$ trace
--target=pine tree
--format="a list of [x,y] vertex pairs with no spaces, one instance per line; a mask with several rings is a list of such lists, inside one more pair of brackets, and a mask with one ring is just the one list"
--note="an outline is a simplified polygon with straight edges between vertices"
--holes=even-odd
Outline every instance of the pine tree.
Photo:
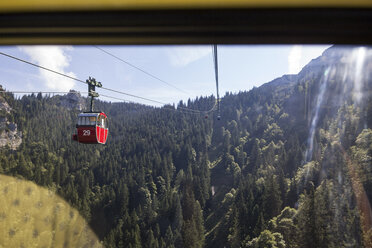
[[306,194],[302,196],[302,202],[299,208],[299,212],[296,220],[298,224],[299,229],[301,230],[300,235],[300,244],[305,248],[318,247],[319,245],[316,235],[317,228],[315,218],[315,200],[314,196],[315,192],[314,185],[311,181],[307,184]]
[[272,175],[270,175],[265,181],[265,186],[263,194],[263,205],[266,219],[269,219],[279,214],[281,210],[282,203],[281,194],[277,180],[277,178]]
[[165,234],[165,247],[173,248],[175,247],[174,244],[175,241],[174,238],[171,226],[168,226],[168,227]]

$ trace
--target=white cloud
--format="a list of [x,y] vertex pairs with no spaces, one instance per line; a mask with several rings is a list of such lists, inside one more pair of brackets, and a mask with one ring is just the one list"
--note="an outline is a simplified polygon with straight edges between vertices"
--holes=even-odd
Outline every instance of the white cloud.
[[207,46],[177,46],[167,49],[167,54],[172,66],[179,67],[187,66],[189,64],[202,58],[210,53],[211,53],[211,47]]
[[294,45],[291,49],[289,54],[288,57],[288,62],[289,74],[297,74],[301,69],[302,68],[301,65],[302,50],[302,46],[300,45]]
[[[72,77],[76,77],[74,73],[66,71],[66,69],[70,63],[70,58],[67,56],[66,51],[70,51],[74,48],[63,46],[65,47],[57,46],[19,46],[20,51],[24,52],[31,57],[31,61],[39,65],[58,72],[65,74]],[[75,83],[73,80],[67,78],[57,74],[41,69],[39,69],[39,75],[46,86],[49,90],[68,91],[74,87]]]

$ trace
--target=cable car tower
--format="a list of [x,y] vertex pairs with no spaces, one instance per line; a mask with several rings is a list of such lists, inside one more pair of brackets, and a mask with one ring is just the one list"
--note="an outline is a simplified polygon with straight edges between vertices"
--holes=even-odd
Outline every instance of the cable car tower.
[[89,77],[89,79],[85,81],[88,85],[88,93],[91,98],[90,103],[90,107],[89,111],[78,114],[78,121],[76,125],[77,133],[72,135],[72,139],[80,143],[93,144],[105,144],[107,140],[108,133],[107,118],[106,114],[102,112],[94,112],[93,107],[94,109],[94,98],[99,97],[99,94],[95,91],[95,87],[102,87],[102,83],[98,82],[93,78]]
[[86,80],[86,82],[88,85],[88,93],[90,97],[91,95],[90,107],[90,111],[88,112],[93,112],[94,103],[94,99],[95,97],[99,97],[99,94],[95,91],[95,87],[102,87],[102,83],[101,82],[97,82],[94,78],[88,77],[90,78]]

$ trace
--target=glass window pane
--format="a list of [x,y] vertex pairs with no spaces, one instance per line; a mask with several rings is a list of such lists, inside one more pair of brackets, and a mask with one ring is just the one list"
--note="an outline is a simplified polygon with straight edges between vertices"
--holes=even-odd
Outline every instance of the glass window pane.
[[89,125],[96,125],[96,117],[92,116],[90,117],[89,118]]

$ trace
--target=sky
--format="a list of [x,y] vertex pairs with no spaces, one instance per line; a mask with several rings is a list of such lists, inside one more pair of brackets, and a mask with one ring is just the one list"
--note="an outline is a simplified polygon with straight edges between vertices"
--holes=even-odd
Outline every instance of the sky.
[[[101,82],[104,87],[151,99],[165,103],[177,103],[181,100],[193,99],[202,96],[216,95],[214,67],[211,46],[204,45],[168,46],[98,46],[106,51],[144,71],[138,70],[92,46],[24,46],[0,47],[0,51],[45,67],[85,81],[90,76]],[[218,60],[220,96],[228,92],[246,91],[280,77],[285,74],[297,74],[308,63],[322,54],[331,45],[218,45]],[[68,91],[72,89],[83,92],[87,92],[87,85],[0,55],[0,83],[7,91]],[[114,93],[101,89],[96,89],[99,93],[131,101],[158,106],[158,104]],[[112,101],[118,101],[110,98],[100,97],[101,100]],[[143,71],[155,76],[158,80],[150,76]]]

